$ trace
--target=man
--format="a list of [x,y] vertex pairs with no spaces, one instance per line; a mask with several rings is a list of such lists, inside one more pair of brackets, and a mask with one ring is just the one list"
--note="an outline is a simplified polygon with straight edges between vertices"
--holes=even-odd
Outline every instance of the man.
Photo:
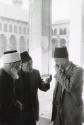
[[18,104],[16,99],[15,96],[15,86],[14,82],[16,78],[17,80],[19,76],[18,75],[18,71],[20,67],[20,60],[21,62],[20,54],[15,50],[13,51],[8,51],[4,52],[3,57],[2,55],[1,62],[3,63],[3,67],[0,70],[0,125],[16,125],[19,115],[19,104]]
[[78,66],[77,66],[71,62],[69,60],[67,49],[68,48],[65,47],[61,48],[55,48],[54,56],[56,65],[55,65],[57,72],[55,76],[56,82],[56,84],[53,96],[53,105],[52,116],[52,120],[54,124],[55,125],[82,125],[82,103],[83,105],[82,100],[82,96],[83,80],[83,69]]
[[20,77],[19,81],[16,81],[19,83],[16,83],[16,86],[18,98],[22,103],[23,104],[22,115],[21,119],[22,119],[21,123],[20,124],[22,123],[24,125],[36,125],[36,121],[38,120],[39,116],[38,117],[39,113],[39,109],[38,94],[38,88],[43,91],[47,91],[50,87],[50,84],[51,78],[47,79],[45,83],[41,78],[39,71],[35,69],[33,69],[32,64],[33,63],[32,59],[29,55],[27,51],[26,51],[22,53],[21,52],[22,65],[22,69],[20,73],[21,77]]

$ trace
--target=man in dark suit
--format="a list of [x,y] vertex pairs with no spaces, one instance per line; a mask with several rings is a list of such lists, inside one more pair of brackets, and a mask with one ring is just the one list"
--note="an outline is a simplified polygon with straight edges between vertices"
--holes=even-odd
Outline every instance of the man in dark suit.
[[56,84],[53,96],[53,105],[52,116],[52,120],[54,124],[52,125],[82,125],[82,110],[83,106],[82,97],[83,79],[83,69],[80,67],[76,65],[69,61],[68,52],[66,47],[58,47],[60,48],[55,48],[54,59],[55,57],[55,66],[57,71],[56,72],[55,78],[56,80]]
[[21,119],[23,120],[20,121],[20,125],[22,123],[24,125],[36,125],[36,121],[38,120],[39,116],[39,108],[38,93],[38,88],[43,91],[47,91],[50,87],[50,83],[51,79],[50,78],[46,79],[46,81],[44,82],[41,77],[39,71],[35,69],[33,69],[32,64],[33,63],[32,59],[29,55],[27,51],[26,51],[22,53],[21,52],[22,65],[22,69],[20,73],[20,77],[19,81],[17,81],[18,83],[16,85],[16,90],[18,91],[16,91],[18,99],[22,102],[23,105],[22,108],[23,106],[22,111],[22,115]]

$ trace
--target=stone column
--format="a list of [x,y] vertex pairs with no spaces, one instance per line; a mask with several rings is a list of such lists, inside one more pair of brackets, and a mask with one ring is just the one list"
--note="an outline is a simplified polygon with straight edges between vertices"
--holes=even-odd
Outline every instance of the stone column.
[[81,57],[82,59],[81,55],[82,43],[82,0],[70,0],[70,16],[71,14],[70,23],[70,35],[69,48],[69,52],[70,60],[79,65],[82,65]]
[[83,69],[84,67],[84,0],[82,0],[82,49],[81,47],[82,51],[81,58],[82,64]]
[[50,41],[50,37],[51,19],[50,21],[51,17],[51,0],[30,0],[29,3],[29,30],[30,34],[29,32],[29,52],[33,58],[34,63],[34,67],[38,69],[39,69],[42,74],[47,74],[49,73],[50,63],[50,47],[49,49]]
[[41,33],[41,29],[42,31],[41,24],[41,20],[42,22],[41,17],[42,17],[41,10],[42,5],[41,7],[42,1],[43,0],[29,0],[29,52],[33,59],[33,66],[41,71],[41,59],[42,61],[41,56],[41,38],[42,40]]
[[51,64],[52,66],[51,61],[52,58],[50,57],[52,57],[51,52],[51,47],[52,49],[51,44],[51,11],[52,13],[51,9],[52,3],[51,4],[52,0],[42,0],[42,72],[43,74],[47,74],[51,73]]

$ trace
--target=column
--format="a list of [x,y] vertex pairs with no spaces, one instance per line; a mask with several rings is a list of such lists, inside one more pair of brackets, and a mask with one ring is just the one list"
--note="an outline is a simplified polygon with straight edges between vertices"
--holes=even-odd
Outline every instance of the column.
[[33,59],[33,66],[38,69],[39,69],[41,73],[41,62],[42,58],[41,53],[41,38],[42,40],[41,33],[41,29],[42,31],[41,24],[41,20],[42,22],[41,18],[42,16],[41,11],[42,5],[41,7],[42,1],[43,0],[30,0],[29,3],[29,52]]
[[71,61],[72,61],[78,65],[82,65],[81,56],[82,42],[82,0],[70,0],[70,15],[71,13],[70,22],[70,34],[69,49],[69,56]]
[[84,0],[82,0],[82,52],[81,56],[82,66],[84,69]]
[[52,66],[51,61],[52,57],[51,52],[51,47],[52,49],[51,44],[51,11],[52,13],[51,9],[52,3],[51,4],[52,0],[42,0],[42,72],[43,74],[47,74],[51,73],[51,64]]

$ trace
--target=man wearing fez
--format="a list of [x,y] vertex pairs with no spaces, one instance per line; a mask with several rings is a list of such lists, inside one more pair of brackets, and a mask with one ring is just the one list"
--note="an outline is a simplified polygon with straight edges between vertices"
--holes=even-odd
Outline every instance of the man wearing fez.
[[52,117],[53,125],[82,125],[82,107],[83,105],[82,100],[82,96],[83,80],[83,69],[69,61],[69,59],[67,49],[68,48],[64,47],[62,48],[55,48],[54,56],[55,60],[55,67],[57,71],[56,72],[55,78],[56,80],[56,84],[53,95],[53,100]]
[[33,63],[32,59],[26,50],[25,52],[21,53],[22,67],[22,69],[20,73],[21,77],[20,77],[19,81],[17,81],[19,84],[16,83],[17,87],[16,85],[18,98],[22,103],[23,105],[22,112],[22,116],[21,120],[22,120],[20,124],[25,125],[36,125],[36,121],[38,120],[39,116],[39,108],[38,93],[38,88],[43,91],[47,91],[50,87],[50,84],[51,78],[46,79],[45,83],[41,78],[39,71],[35,69],[33,69],[32,64]]
[[20,67],[20,60],[21,62],[20,54],[15,50],[13,51],[8,51],[4,52],[3,57],[2,55],[1,62],[3,63],[3,67],[0,70],[0,125],[16,125],[17,119],[18,121],[19,113],[19,104],[18,104],[16,99],[15,96],[15,85],[14,81],[19,78],[18,73],[18,71]]

